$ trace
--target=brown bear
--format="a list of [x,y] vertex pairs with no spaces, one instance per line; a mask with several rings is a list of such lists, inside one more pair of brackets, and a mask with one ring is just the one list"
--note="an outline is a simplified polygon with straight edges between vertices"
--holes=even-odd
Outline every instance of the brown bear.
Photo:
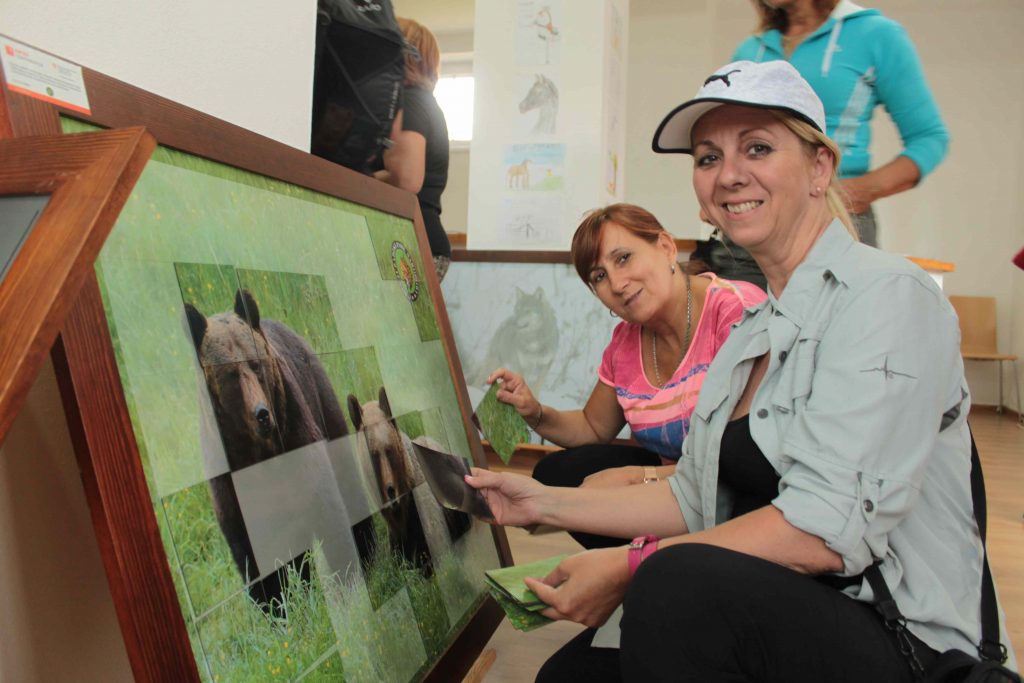
[[[258,568],[230,473],[317,441],[335,439],[347,434],[347,427],[334,390],[319,359],[303,338],[280,321],[261,318],[257,301],[247,289],[241,288],[236,291],[234,310],[207,317],[188,302],[184,305],[191,334],[206,381],[230,472],[211,479],[209,483],[217,519],[241,576],[247,582],[267,573],[264,578],[250,586],[250,594],[262,607],[280,609],[286,566],[268,573]],[[291,561],[305,578],[310,574],[298,557]]]
[[[358,433],[358,446],[360,457],[368,459],[372,466],[374,481],[383,505],[381,513],[388,525],[392,547],[428,576],[432,573],[432,559],[437,557],[468,530],[471,520],[464,513],[443,508],[425,484],[426,480],[420,466],[413,453],[413,446],[408,436],[399,430],[393,416],[385,388],[381,386],[377,401],[370,401],[361,405],[356,397],[350,393],[347,399],[349,414]],[[437,449],[442,447],[431,441]]]

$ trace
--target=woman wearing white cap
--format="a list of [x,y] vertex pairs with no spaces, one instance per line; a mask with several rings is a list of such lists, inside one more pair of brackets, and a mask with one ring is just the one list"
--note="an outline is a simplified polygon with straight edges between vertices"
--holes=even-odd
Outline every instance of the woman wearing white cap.
[[[954,312],[930,278],[910,261],[857,244],[836,188],[839,152],[826,136],[822,102],[790,64],[733,62],[709,76],[696,97],[667,115],[655,135],[654,150],[694,155],[693,184],[702,209],[728,237],[751,252],[769,280],[769,301],[749,311],[713,361],[698,399],[677,471],[666,481],[614,490],[551,489],[524,477],[478,470],[467,480],[484,492],[499,524],[542,523],[610,535],[638,536],[630,546],[589,551],[566,559],[550,576],[526,582],[550,607],[544,614],[597,627],[622,603],[621,651],[591,647],[591,629],[566,645],[542,668],[538,681],[915,681],[912,659],[925,668],[950,647],[973,653],[982,636],[979,615],[983,557],[971,499],[969,409]],[[866,570],[875,564],[906,620],[898,641],[874,610]]]

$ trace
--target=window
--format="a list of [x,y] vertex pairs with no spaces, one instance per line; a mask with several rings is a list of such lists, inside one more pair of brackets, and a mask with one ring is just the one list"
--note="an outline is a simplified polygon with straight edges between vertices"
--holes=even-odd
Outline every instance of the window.
[[456,76],[446,77],[442,76],[437,82],[434,93],[439,105],[445,116],[449,134],[449,139],[455,141],[467,141],[472,140],[473,115],[474,81],[473,76]]

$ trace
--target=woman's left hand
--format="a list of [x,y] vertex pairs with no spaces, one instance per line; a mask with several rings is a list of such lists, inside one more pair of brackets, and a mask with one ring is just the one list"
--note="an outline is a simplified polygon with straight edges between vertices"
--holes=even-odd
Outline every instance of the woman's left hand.
[[591,550],[571,556],[562,561],[555,570],[542,579],[526,578],[525,583],[540,599],[551,606],[540,613],[547,617],[556,620],[569,620],[590,627],[601,626],[621,603],[630,579],[628,567],[628,547],[621,547]]

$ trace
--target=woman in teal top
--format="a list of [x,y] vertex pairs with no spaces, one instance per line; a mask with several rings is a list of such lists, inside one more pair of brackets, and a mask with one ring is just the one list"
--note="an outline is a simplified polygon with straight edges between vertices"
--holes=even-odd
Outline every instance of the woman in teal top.
[[[734,53],[733,60],[763,61],[788,60],[813,88],[825,107],[827,135],[838,144],[843,158],[838,174],[862,242],[877,246],[871,203],[878,199],[913,188],[944,159],[950,138],[924,75],[916,50],[902,26],[874,9],[864,9],[847,0],[753,0],[760,19],[760,32],[745,40]],[[886,108],[898,129],[904,148],[896,158],[871,171],[870,166],[870,122],[878,104]]]

